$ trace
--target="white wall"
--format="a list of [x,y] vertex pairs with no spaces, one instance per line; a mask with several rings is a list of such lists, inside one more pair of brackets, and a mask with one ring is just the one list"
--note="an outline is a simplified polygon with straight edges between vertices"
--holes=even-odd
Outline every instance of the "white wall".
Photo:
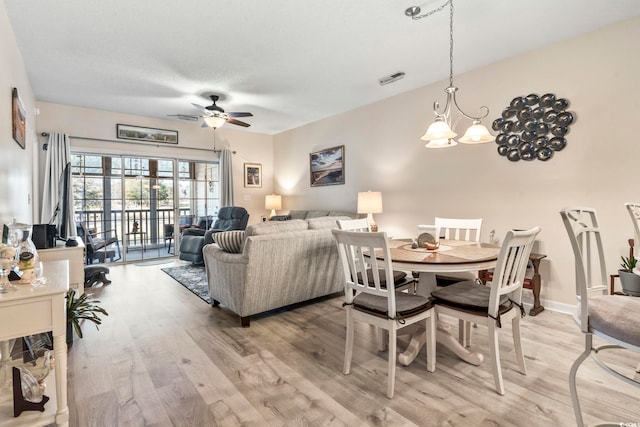
[[[93,153],[114,154],[136,154],[145,156],[176,157],[185,159],[204,160],[217,159],[217,155],[211,151],[214,146],[214,137],[213,128],[200,128],[200,123],[158,119],[50,103],[38,102],[40,113],[38,124],[38,135],[42,132],[63,132],[73,137],[94,138],[90,139],[71,138],[72,150],[80,150]],[[227,147],[236,152],[232,159],[234,174],[234,201],[236,205],[245,207],[250,212],[250,223],[257,222],[268,212],[264,209],[264,195],[272,193],[273,173],[273,137],[271,136],[233,130],[231,125],[226,125],[215,131],[215,147],[218,149]],[[116,142],[116,127],[117,123],[156,128],[178,130],[178,146],[170,144],[133,144],[126,141]],[[263,188],[243,188],[243,163],[261,163],[263,167]],[[39,135],[40,161],[43,166],[47,153],[40,148],[48,139]]]
[[[32,202],[37,176],[33,178],[35,156],[34,157],[36,118],[34,112],[35,98],[27,76],[22,57],[17,46],[14,33],[6,12],[4,3],[0,1],[0,224],[9,224],[14,217],[22,222],[31,223],[38,208]],[[26,112],[26,147],[24,151],[12,138],[12,90],[16,86]]]
[[[323,208],[355,210],[357,191],[376,190],[383,192],[384,213],[375,216],[379,226],[393,236],[404,237],[417,235],[417,223],[432,223],[434,216],[484,218],[482,240],[487,241],[491,229],[501,238],[508,229],[541,226],[542,232],[533,251],[549,255],[542,265],[543,299],[569,304],[574,302],[573,257],[558,213],[561,208],[572,205],[594,206],[599,212],[609,271],[616,272],[620,255],[628,253],[627,239],[633,237],[632,225],[623,204],[628,201],[640,201],[637,173],[640,145],[635,130],[640,111],[640,57],[632,46],[633,41],[640,39],[640,19],[634,19],[593,33],[454,77],[454,82],[459,88],[459,104],[469,114],[476,114],[480,105],[486,105],[492,110],[485,122],[489,127],[514,97],[535,93],[541,95],[549,92],[568,99],[577,119],[570,129],[567,147],[547,162],[511,162],[498,155],[494,143],[475,146],[462,145],[446,150],[427,150],[420,138],[433,118],[432,102],[446,100],[443,91],[448,82],[444,81],[277,135],[274,142],[275,190],[283,195],[283,209]],[[309,153],[320,149],[345,144],[346,185],[311,188],[309,184]]]

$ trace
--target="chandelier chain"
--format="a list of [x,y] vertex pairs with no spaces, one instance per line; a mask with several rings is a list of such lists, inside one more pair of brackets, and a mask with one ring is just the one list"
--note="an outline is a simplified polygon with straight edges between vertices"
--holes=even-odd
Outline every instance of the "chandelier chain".
[[452,0],[449,0],[437,8],[425,13],[421,15],[417,15],[417,13],[420,13],[420,8],[417,8],[417,10],[416,14],[409,12],[409,8],[405,13],[408,15],[414,20],[417,20],[428,17],[443,10],[448,4],[452,2]]
[[453,37],[453,15],[454,13],[453,0],[449,0],[448,2],[450,6],[450,19],[449,23],[450,27],[450,47],[449,52],[450,62],[450,66],[449,87],[453,86],[453,42],[454,44]]

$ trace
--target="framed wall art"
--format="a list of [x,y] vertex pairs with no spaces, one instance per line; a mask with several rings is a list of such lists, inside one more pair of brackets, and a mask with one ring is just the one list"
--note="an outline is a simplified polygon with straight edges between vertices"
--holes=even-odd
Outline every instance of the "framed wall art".
[[336,185],[345,184],[344,155],[344,145],[326,149],[316,152],[310,154],[310,184],[313,188],[315,186]]
[[178,144],[178,131],[161,129],[150,128],[121,124],[117,124],[117,138],[149,142],[161,143]]
[[17,88],[13,88],[12,93],[12,135],[14,139],[22,149],[25,149],[26,143],[26,113],[23,105],[19,97]]
[[262,187],[262,165],[257,163],[244,163],[244,187],[254,188],[258,188]]

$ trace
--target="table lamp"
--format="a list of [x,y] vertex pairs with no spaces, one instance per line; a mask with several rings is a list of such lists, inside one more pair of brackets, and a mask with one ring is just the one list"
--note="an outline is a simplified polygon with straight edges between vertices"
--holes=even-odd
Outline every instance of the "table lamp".
[[368,192],[358,192],[357,209],[357,214],[367,214],[367,220],[372,232],[377,232],[378,228],[373,218],[374,213],[383,213],[381,192],[366,191]]
[[270,194],[272,195],[267,195],[265,199],[265,209],[270,210],[271,210],[271,212],[269,216],[270,218],[276,215],[275,209],[276,210],[282,209],[281,208],[281,195],[280,195]]

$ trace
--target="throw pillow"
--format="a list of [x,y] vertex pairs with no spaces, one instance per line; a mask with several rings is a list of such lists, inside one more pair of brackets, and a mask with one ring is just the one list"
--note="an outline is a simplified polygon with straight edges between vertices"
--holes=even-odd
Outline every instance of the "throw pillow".
[[230,231],[215,233],[212,235],[214,241],[223,251],[231,253],[241,253],[243,248],[243,244],[245,233],[243,230],[233,230],[235,231]]

